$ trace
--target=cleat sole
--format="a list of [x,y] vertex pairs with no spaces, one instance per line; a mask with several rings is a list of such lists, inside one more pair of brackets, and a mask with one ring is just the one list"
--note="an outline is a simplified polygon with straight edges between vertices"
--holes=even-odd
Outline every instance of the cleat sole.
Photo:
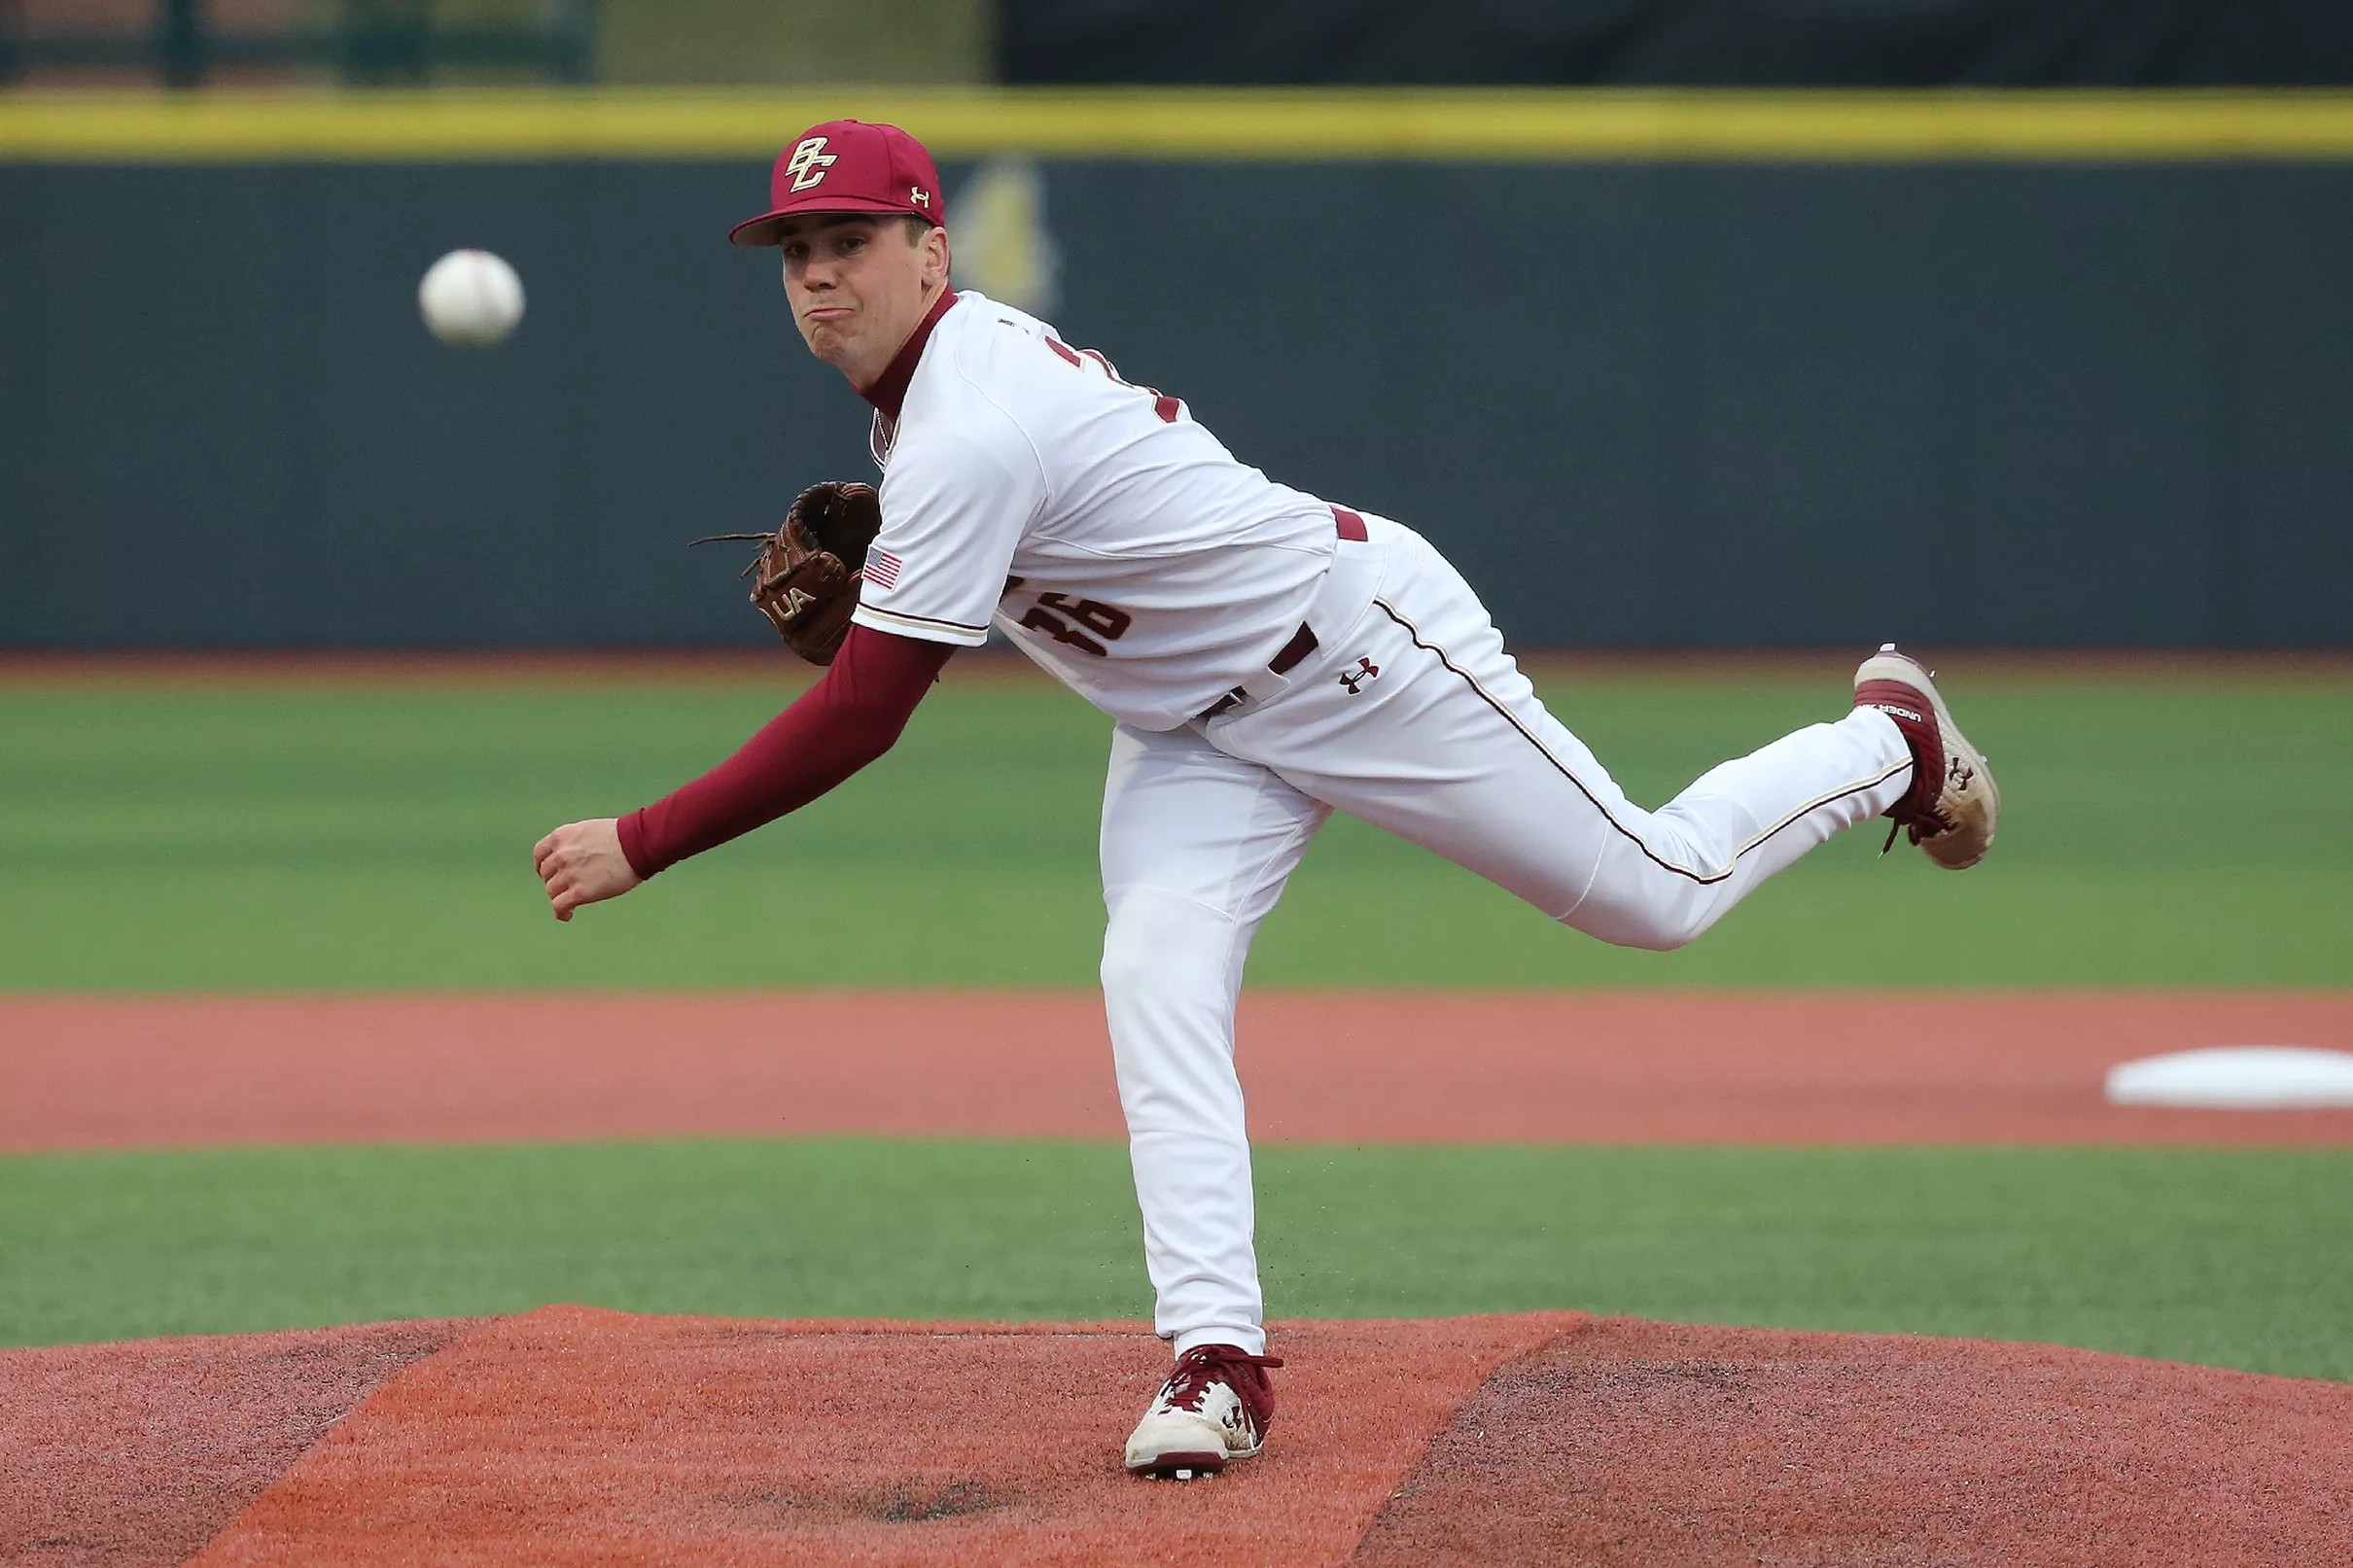
[[1221,1472],[1227,1461],[1225,1455],[1207,1452],[1161,1455],[1144,1464],[1131,1467],[1131,1473],[1148,1479],[1188,1481],[1193,1479],[1213,1477]]

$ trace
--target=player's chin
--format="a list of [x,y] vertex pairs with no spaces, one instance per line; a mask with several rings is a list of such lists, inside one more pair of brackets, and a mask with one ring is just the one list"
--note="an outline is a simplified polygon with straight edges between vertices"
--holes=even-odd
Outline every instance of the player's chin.
[[829,359],[847,350],[853,339],[853,317],[839,316],[818,319],[802,318],[799,323],[802,335],[813,353],[822,359]]

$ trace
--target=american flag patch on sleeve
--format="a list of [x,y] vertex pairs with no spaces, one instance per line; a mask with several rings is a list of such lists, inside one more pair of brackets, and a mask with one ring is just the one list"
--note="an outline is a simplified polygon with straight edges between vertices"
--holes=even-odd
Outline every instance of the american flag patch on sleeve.
[[888,550],[870,549],[863,571],[863,579],[886,591],[894,587],[902,564],[901,559]]

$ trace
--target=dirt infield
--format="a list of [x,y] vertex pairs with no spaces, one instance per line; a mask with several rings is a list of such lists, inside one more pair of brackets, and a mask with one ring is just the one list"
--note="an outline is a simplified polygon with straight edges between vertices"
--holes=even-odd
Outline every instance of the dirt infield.
[[440,1349],[472,1324],[464,1321],[421,1321],[332,1330],[12,1351],[0,1355],[0,1562],[31,1568],[103,1563],[109,1568],[140,1568],[184,1562],[266,1489],[340,1418],[387,1378]]
[[1673,1326],[1619,1319],[1590,1323],[1497,1375],[1459,1410],[1410,1483],[1385,1510],[1351,1560],[1367,1568],[1459,1568],[1502,1562],[1604,1566],[1801,1564],[1864,1568],[2194,1563],[2205,1568],[2353,1562],[2353,1516],[2343,1486],[2353,1468],[2353,1388],[2031,1345]]
[[[848,1132],[1117,1137],[1121,1129],[1099,1001],[1086,993],[796,993],[600,997],[0,999],[0,1150],[321,1141]],[[2342,1144],[2353,1141],[2353,1110],[2241,1112],[2110,1107],[2100,1094],[2107,1066],[2141,1054],[2221,1044],[2291,1044],[2353,1049],[2353,993],[2019,994],[1314,993],[1260,994],[1244,1000],[1239,1049],[1254,1136],[1267,1141],[1719,1141],[1862,1144],[1966,1142]],[[797,1049],[794,1039],[859,1041],[854,1051]]]
[[1676,1327],[1568,1315],[1275,1325],[1282,1403],[1267,1454],[1210,1483],[1145,1483],[1120,1474],[1116,1445],[1165,1368],[1165,1351],[1139,1326],[724,1322],[554,1307],[497,1321],[0,1354],[0,1387],[36,1390],[0,1401],[0,1561],[176,1562],[196,1547],[204,1568],[275,1564],[896,1563],[1234,1562],[1254,1564],[1913,1564],[2073,1568],[2348,1561],[2353,1518],[2342,1503],[2353,1387],[2017,1344]]
[[1299,1326],[1284,1338],[1300,1361],[1279,1419],[1294,1457],[1209,1506],[1192,1488],[1133,1483],[1119,1472],[1116,1446],[1166,1372],[1165,1351],[1139,1324],[990,1331],[968,1325],[741,1323],[554,1308],[487,1326],[373,1397],[196,1559],[203,1565],[510,1562],[520,1538],[533,1564],[586,1564],[650,1558],[700,1562],[1101,1563],[1132,1560],[1136,1542],[1175,1562],[1233,1557],[1237,1503],[1251,1516],[1249,1562],[1332,1561],[1332,1544],[1353,1542],[1436,1431],[1494,1367],[1559,1334],[1563,1317]]

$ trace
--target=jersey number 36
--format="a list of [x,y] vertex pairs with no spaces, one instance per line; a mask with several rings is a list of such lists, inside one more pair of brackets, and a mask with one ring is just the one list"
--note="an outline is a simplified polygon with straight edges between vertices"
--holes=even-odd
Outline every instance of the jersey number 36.
[[1106,642],[1116,641],[1130,628],[1133,618],[1129,612],[1093,600],[1074,600],[1060,592],[1040,593],[1037,606],[1023,613],[1021,626],[1045,633],[1060,642],[1096,656],[1106,655]]

